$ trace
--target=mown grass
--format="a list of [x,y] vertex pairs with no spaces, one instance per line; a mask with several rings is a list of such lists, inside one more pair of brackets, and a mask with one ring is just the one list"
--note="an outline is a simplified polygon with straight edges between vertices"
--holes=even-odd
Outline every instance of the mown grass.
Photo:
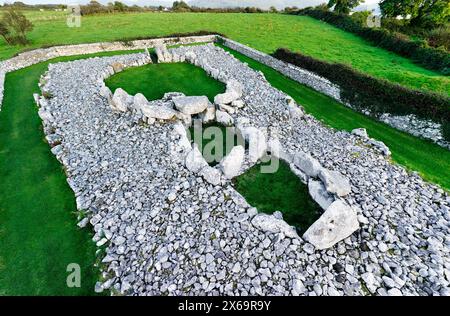
[[271,214],[275,211],[281,211],[286,222],[300,229],[303,233],[320,217],[322,210],[318,204],[314,202],[309,194],[307,186],[291,171],[289,166],[283,161],[279,161],[279,166],[276,172],[272,173],[267,173],[261,172],[261,164],[255,165],[246,172],[233,180],[234,185],[237,191],[245,197],[249,204],[255,207],[261,212]]
[[197,96],[206,95],[212,102],[215,95],[225,92],[225,85],[222,83],[208,76],[206,72],[201,68],[188,63],[160,63],[156,64],[150,64],[138,67],[134,67],[123,71],[110,77],[106,81],[106,85],[114,92],[118,87],[122,88],[130,94],[142,93],[149,100],[154,100],[161,99],[166,92],[182,92],[189,96]]
[[[39,93],[38,82],[40,77],[47,69],[49,62],[45,62],[7,74],[6,78],[5,93],[0,119],[0,295],[94,295],[94,285],[99,276],[94,264],[96,260],[96,246],[91,240],[92,236],[88,229],[81,230],[77,228],[75,196],[67,184],[65,175],[61,165],[52,154],[49,146],[45,141],[40,118],[38,117],[32,94]],[[68,263],[78,263],[81,268],[81,288],[69,288],[65,285],[68,274],[66,270]],[[54,59],[50,62],[65,61],[89,57],[88,55]],[[97,54],[97,56],[111,55],[116,53]]]
[[[267,53],[271,53],[282,46],[326,61],[344,63],[369,74],[410,87],[450,95],[450,79],[437,73],[423,68],[404,58],[370,44],[357,36],[345,32],[325,23],[309,17],[277,14],[225,14],[203,13],[129,13],[108,15],[84,16],[81,21],[81,28],[69,28],[66,24],[66,17],[63,13],[53,12],[27,12],[34,22],[35,28],[29,36],[31,43],[27,48],[33,48],[49,45],[107,41],[140,36],[145,37],[165,35],[178,32],[188,32],[207,30],[223,33],[229,37]],[[2,42],[0,49],[0,58],[7,58],[20,51],[23,47],[8,47]]]
[[350,131],[355,128],[366,128],[370,137],[383,141],[390,149],[392,153],[392,160],[397,163],[402,165],[411,170],[417,171],[421,174],[423,178],[440,185],[445,189],[450,190],[450,151],[435,144],[430,141],[419,138],[400,131],[357,112],[337,102],[331,98],[319,93],[284,76],[273,69],[228,48],[221,46],[225,49],[230,52],[241,61],[245,62],[254,69],[262,71],[271,85],[293,97],[296,102],[302,105],[306,111],[327,125],[340,130]]

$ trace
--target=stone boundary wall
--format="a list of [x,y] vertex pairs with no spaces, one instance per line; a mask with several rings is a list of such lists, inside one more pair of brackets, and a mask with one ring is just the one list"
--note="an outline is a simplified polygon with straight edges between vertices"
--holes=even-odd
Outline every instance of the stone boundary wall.
[[23,53],[11,58],[0,62],[0,110],[3,99],[4,83],[6,73],[20,69],[42,62],[59,57],[77,55],[83,55],[111,51],[142,49],[164,45],[188,44],[213,42],[217,39],[215,35],[208,35],[204,36],[175,37],[167,38],[163,38],[140,40],[136,40],[127,45],[121,42],[105,42],[73,45],[53,46],[55,47],[37,49]]
[[276,70],[286,76],[300,83],[310,87],[317,91],[333,98],[342,103],[340,96],[340,87],[326,79],[304,69],[277,59],[267,54],[261,52],[245,45],[221,36],[216,37],[221,40],[226,47],[228,47],[264,64]]

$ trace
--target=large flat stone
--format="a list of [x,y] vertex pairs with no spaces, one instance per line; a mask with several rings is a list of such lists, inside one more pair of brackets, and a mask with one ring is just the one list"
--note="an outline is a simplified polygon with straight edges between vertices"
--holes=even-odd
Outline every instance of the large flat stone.
[[234,147],[233,148],[228,155],[224,157],[220,163],[220,166],[226,178],[231,179],[238,175],[242,165],[244,159],[245,151],[244,147],[239,145]]
[[114,93],[114,94],[110,103],[112,109],[116,111],[125,112],[127,111],[128,107],[128,105],[132,103],[132,97],[126,92],[122,89],[121,88],[117,88]]
[[298,238],[296,230],[293,226],[288,225],[284,220],[276,218],[272,215],[265,214],[261,213],[253,217],[252,222],[254,227],[265,232],[276,233],[282,233],[286,236],[290,238]]
[[322,181],[325,186],[326,190],[330,193],[332,193],[342,197],[348,195],[351,191],[351,186],[349,180],[339,172],[323,169],[319,173],[319,177]]
[[357,213],[355,209],[349,206],[340,200],[337,200],[330,205],[322,216],[307,230],[303,236],[303,238],[315,246],[318,250],[326,249],[331,247],[338,242],[346,238],[359,228],[359,223],[357,219]]
[[321,164],[315,159],[308,154],[304,152],[301,151],[296,153],[293,160],[295,165],[296,166],[308,176],[313,177],[317,177],[322,168]]
[[186,96],[182,97],[176,97],[172,99],[174,103],[176,109],[183,113],[188,115],[192,115],[200,113],[206,110],[210,102],[206,96]]
[[263,132],[257,128],[252,126],[248,126],[246,127],[242,127],[239,129],[242,135],[249,145],[249,160],[252,162],[256,162],[266,154],[267,150],[267,145],[266,138]]
[[163,120],[169,120],[175,118],[177,114],[177,112],[173,109],[165,105],[159,105],[161,106],[153,105],[144,105],[146,106],[142,106],[140,110],[142,111],[143,115],[147,117],[147,118],[151,118]]
[[318,204],[325,210],[333,203],[334,199],[327,191],[323,184],[319,181],[314,180],[310,179],[308,183],[308,189],[311,196],[317,204]]

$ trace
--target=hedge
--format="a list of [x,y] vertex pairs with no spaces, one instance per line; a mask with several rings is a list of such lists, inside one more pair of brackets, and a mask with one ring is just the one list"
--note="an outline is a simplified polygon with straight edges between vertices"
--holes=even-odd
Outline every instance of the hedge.
[[444,75],[450,75],[450,54],[444,50],[429,47],[422,42],[415,42],[385,29],[375,28],[371,28],[363,26],[346,15],[338,14],[333,12],[317,9],[307,8],[293,13],[299,15],[306,15],[323,21],[333,25],[343,30],[359,35],[373,44],[408,58],[421,65],[426,68],[437,71]]
[[271,55],[278,59],[311,71],[323,77],[340,86],[341,90],[341,99],[345,102],[350,104],[358,110],[370,110],[373,114],[389,113],[399,115],[415,114],[419,117],[432,120],[442,124],[444,134],[449,141],[450,137],[448,130],[450,119],[450,99],[442,95],[407,88],[395,83],[373,77],[364,73],[357,71],[346,65],[335,63],[330,63],[312,58],[299,53],[295,53],[281,47]]

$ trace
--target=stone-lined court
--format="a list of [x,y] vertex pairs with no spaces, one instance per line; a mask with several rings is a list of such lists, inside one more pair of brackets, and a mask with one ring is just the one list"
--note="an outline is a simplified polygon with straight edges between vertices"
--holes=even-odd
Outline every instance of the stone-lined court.
[[[360,132],[359,136],[326,128],[313,118],[293,109],[288,97],[268,84],[261,73],[255,72],[219,48],[210,45],[169,49],[169,55],[196,63],[223,82],[234,80],[242,85],[242,100],[245,106],[224,111],[236,125],[245,124],[257,128],[267,128],[276,134],[287,160],[301,152],[314,157],[320,166],[339,173],[349,180],[350,190],[347,194],[334,194],[335,198],[356,210],[360,229],[330,249],[318,250],[298,236],[261,230],[254,220],[259,216],[232,187],[229,180],[222,176],[216,186],[186,167],[186,155],[193,149],[183,139],[182,121],[189,121],[188,117],[174,116],[172,122],[157,120],[143,123],[141,113],[113,111],[102,81],[114,72],[112,65],[133,66],[149,62],[149,57],[145,54],[90,59],[52,65],[43,82],[43,90],[50,99],[40,99],[40,112],[52,151],[67,168],[68,182],[76,194],[79,209],[89,209],[89,220],[96,232],[95,239],[99,246],[107,244],[107,254],[104,259],[104,279],[97,287],[132,295],[179,294],[275,294],[346,295],[369,294],[449,294],[450,265],[449,256],[449,198],[441,189],[423,182],[420,177],[390,163],[380,148]],[[169,96],[154,106],[173,104],[173,97]],[[311,175],[316,181],[325,177]],[[251,164],[244,162],[243,171]]]

